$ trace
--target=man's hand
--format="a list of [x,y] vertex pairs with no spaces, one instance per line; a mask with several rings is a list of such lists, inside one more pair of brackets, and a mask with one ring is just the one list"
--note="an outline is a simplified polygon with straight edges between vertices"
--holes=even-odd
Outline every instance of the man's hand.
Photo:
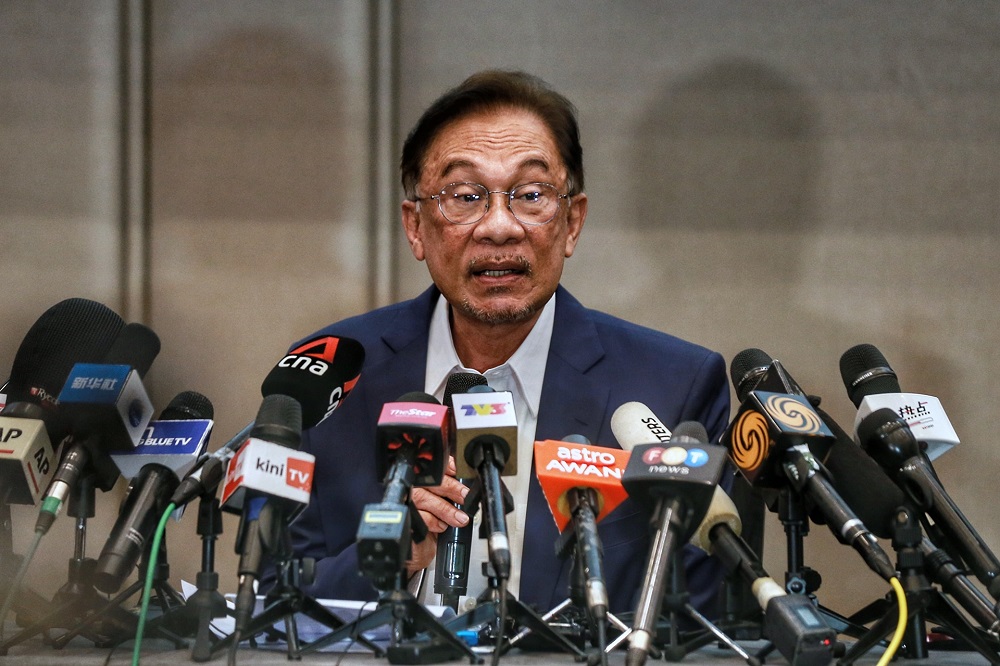
[[411,500],[428,528],[428,536],[420,544],[412,543],[412,559],[407,562],[408,576],[427,567],[436,555],[436,547],[437,535],[445,531],[449,526],[462,527],[468,523],[470,517],[454,505],[462,503],[469,489],[455,478],[456,467],[453,457],[449,457],[446,474],[441,485],[432,487],[413,488],[410,495]]

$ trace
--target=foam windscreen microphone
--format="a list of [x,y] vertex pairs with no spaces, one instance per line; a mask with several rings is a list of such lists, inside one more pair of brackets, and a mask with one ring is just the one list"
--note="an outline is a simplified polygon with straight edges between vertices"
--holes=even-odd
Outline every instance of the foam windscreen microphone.
[[575,534],[577,546],[581,550],[585,579],[585,593],[588,609],[594,621],[603,622],[608,612],[608,595],[604,579],[600,540],[596,525],[628,497],[620,480],[629,458],[629,453],[623,450],[591,445],[583,436],[569,436],[561,440],[535,441],[534,449],[536,475],[558,529],[565,534],[571,522]]
[[341,403],[353,389],[359,379],[365,356],[364,348],[361,343],[350,338],[325,335],[307,340],[289,351],[268,374],[261,386],[262,396],[277,394],[292,396],[300,403],[302,412],[301,416],[303,428],[311,428],[329,416]]
[[47,309],[28,330],[14,357],[9,379],[5,387],[8,403],[24,402],[38,405],[43,411],[43,417],[51,443],[56,447],[69,435],[69,427],[58,408],[58,396],[73,366],[78,362],[97,363],[103,359],[124,325],[123,318],[102,303],[80,298],[72,298],[61,301]]

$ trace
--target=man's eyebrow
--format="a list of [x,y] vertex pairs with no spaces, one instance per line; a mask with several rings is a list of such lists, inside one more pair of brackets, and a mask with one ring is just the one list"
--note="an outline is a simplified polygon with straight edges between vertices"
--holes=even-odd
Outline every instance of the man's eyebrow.
[[[540,168],[547,173],[550,171],[550,167],[549,162],[541,158],[532,157],[524,160],[518,165],[517,170],[520,171],[532,168]],[[447,163],[440,173],[441,178],[451,173],[462,168],[475,168],[475,164],[468,160],[462,159],[457,159]]]

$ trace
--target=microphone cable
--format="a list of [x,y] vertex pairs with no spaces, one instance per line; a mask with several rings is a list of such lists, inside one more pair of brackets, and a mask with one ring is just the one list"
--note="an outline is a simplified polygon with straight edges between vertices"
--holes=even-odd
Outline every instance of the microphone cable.
[[12,605],[20,590],[21,585],[26,575],[29,566],[39,547],[41,539],[45,533],[41,531],[35,531],[33,539],[11,583],[6,596],[0,609],[0,642],[2,642],[4,637],[4,627],[6,619]]
[[161,542],[171,514],[178,508],[171,502],[167,507],[158,524],[152,539],[138,620],[134,644],[132,666],[138,666],[140,661],[140,652],[142,639],[150,602],[152,589],[155,579],[156,565]]
[[899,612],[897,624],[893,637],[889,645],[875,666],[887,666],[893,659],[903,639],[907,624],[907,618],[909,614],[906,599],[905,592],[897,577],[892,577],[889,580],[897,599]]

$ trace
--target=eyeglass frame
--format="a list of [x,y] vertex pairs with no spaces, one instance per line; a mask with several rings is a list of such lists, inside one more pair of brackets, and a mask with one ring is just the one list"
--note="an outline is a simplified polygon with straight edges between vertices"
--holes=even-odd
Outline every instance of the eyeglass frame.
[[[512,216],[522,225],[533,227],[545,226],[553,221],[559,214],[561,207],[560,199],[570,200],[574,195],[569,192],[562,194],[557,193],[559,188],[550,183],[539,181],[532,181],[519,184],[513,187],[510,191],[496,190],[489,190],[487,186],[473,181],[457,181],[444,185],[436,195],[429,195],[425,197],[415,196],[411,201],[418,202],[429,200],[436,200],[441,214],[448,223],[455,226],[467,226],[477,224],[488,215],[491,199],[490,194],[507,194],[507,207]],[[556,191],[557,207],[552,217],[543,222],[525,222],[518,217],[511,206],[513,199],[513,192],[527,185],[545,185],[552,188]],[[469,185],[481,188],[486,191],[486,198],[485,207],[480,217],[470,222],[453,222],[442,209],[441,198],[446,189],[457,185]]]

